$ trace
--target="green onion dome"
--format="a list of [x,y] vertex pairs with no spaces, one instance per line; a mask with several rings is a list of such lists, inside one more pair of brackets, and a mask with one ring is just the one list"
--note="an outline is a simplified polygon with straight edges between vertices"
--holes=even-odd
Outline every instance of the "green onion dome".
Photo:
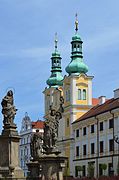
[[61,73],[62,72],[61,65],[61,59],[60,54],[57,49],[57,39],[55,39],[55,51],[56,52],[52,53],[51,62],[52,60],[51,75],[46,82],[49,86],[49,87],[54,86],[62,86],[63,84],[63,77]]
[[83,43],[81,39],[79,34],[78,33],[78,21],[77,18],[75,22],[76,26],[76,30],[75,28],[76,32],[75,34],[72,38],[71,45],[72,45],[71,60],[71,61],[68,65],[65,70],[66,70],[66,71],[70,76],[73,73],[80,74],[78,73],[82,73],[86,74],[88,71],[88,66],[84,63],[83,59],[82,50],[82,43]]

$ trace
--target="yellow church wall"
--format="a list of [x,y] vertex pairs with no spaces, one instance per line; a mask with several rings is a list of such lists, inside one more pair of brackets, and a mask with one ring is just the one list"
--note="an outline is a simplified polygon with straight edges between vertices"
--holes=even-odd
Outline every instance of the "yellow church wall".
[[78,100],[78,91],[77,91],[76,104],[87,105],[88,103],[88,79],[83,75],[79,76],[76,80],[76,89],[79,90],[77,89],[81,89],[83,91],[84,88],[86,91],[86,100]]
[[88,78],[84,76],[86,75],[82,74],[77,78],[76,79],[76,83],[81,83],[86,84],[84,83],[88,84]]

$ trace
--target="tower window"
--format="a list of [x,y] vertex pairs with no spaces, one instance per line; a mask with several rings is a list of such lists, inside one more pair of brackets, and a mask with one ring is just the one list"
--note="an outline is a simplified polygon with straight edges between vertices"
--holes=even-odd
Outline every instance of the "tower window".
[[78,89],[78,100],[81,100],[81,89]]
[[86,100],[86,89],[83,89],[83,100]]

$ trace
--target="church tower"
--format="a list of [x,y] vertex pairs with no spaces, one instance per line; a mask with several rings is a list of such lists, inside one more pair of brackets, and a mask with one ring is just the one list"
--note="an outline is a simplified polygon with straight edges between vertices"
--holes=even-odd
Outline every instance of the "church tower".
[[59,52],[58,53],[57,42],[58,44],[57,34],[55,34],[55,49],[53,53],[52,52],[51,63],[51,74],[47,81],[46,82],[49,87],[47,89],[46,87],[44,91],[43,91],[45,98],[45,114],[44,118],[48,118],[47,117],[49,113],[49,110],[51,105],[54,107],[52,108],[57,108],[58,106],[59,101],[60,99],[60,95],[62,91],[63,81],[62,71],[61,66],[61,59],[62,59]]
[[65,128],[64,133],[60,134],[60,138],[59,145],[64,152],[64,156],[65,155],[69,157],[69,161],[67,167],[67,173],[71,175],[73,174],[72,170],[74,153],[74,143],[73,141],[74,133],[72,129],[72,123],[75,121],[85,113],[92,107],[92,81],[93,77],[87,75],[88,70],[88,66],[84,63],[83,57],[82,46],[83,42],[78,32],[78,21],[77,16],[76,14],[75,27],[75,33],[73,37],[72,36],[71,47],[71,60],[67,67],[65,69],[69,76],[65,76],[63,82],[64,105],[64,112],[63,119]]

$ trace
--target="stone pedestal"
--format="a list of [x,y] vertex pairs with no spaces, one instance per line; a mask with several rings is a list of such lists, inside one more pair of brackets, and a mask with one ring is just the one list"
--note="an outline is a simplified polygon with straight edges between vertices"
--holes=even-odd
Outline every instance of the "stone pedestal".
[[67,159],[67,158],[62,156],[58,156],[54,154],[50,154],[52,155],[44,155],[37,160],[39,161],[34,161],[27,164],[28,165],[28,169],[30,173],[30,177],[35,178],[40,178],[42,180],[63,180],[63,170],[65,167],[65,162]]
[[23,170],[20,168],[19,163],[19,144],[20,138],[17,131],[16,130],[16,126],[14,123],[11,127],[11,125],[5,125],[3,131],[2,130],[2,135],[0,135],[0,177],[23,178],[24,176]]

